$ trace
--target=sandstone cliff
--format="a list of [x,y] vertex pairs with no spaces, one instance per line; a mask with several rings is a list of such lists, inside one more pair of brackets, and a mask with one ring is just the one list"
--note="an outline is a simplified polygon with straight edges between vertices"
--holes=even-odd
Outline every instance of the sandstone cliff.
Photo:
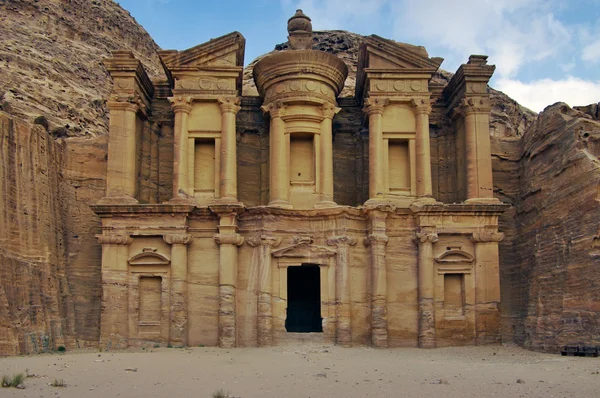
[[523,155],[520,161],[520,198],[516,208],[518,239],[516,246],[518,252],[519,280],[515,280],[515,288],[522,300],[522,315],[524,335],[518,341],[531,349],[547,351],[557,351],[566,344],[600,345],[600,284],[596,279],[600,258],[600,196],[600,123],[560,102],[547,108],[523,137]]
[[0,0],[0,94],[0,109],[30,122],[39,116],[44,116],[49,121],[49,129],[56,137],[75,136],[94,136],[106,134],[108,127],[108,117],[105,103],[111,86],[110,77],[102,65],[102,60],[114,50],[131,49],[142,61],[151,75],[160,75],[162,71],[157,54],[158,47],[143,28],[128,13],[112,0]]

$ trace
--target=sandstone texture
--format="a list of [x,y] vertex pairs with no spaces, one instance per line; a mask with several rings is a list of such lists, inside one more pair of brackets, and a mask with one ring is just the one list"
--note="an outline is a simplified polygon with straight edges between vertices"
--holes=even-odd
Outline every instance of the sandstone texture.
[[[127,12],[112,1],[0,0],[0,147],[2,176],[0,234],[0,355],[38,352],[64,345],[69,348],[97,344],[100,333],[101,295],[101,247],[94,237],[100,230],[100,220],[88,206],[105,196],[109,114],[106,103],[113,84],[103,62],[115,50],[132,50],[155,83],[164,79],[157,52],[159,48]],[[499,218],[499,229],[506,236],[499,244],[501,288],[502,338],[533,349],[556,352],[565,344],[598,345],[600,289],[594,278],[600,256],[598,209],[599,103],[573,109],[558,103],[537,116],[499,91],[488,88],[492,103],[490,129],[495,197],[512,206]],[[342,109],[333,120],[335,185],[334,198],[338,204],[354,206],[368,200],[368,129],[358,127],[363,114],[354,97],[359,46],[364,36],[342,31],[315,32],[313,48],[341,57],[349,71],[338,102]],[[250,207],[268,203],[269,126],[262,115],[251,70],[260,57],[244,70],[242,110],[237,114],[238,182],[239,199]],[[173,134],[169,126],[157,132],[154,127],[144,130],[141,157],[140,192],[144,203],[159,203],[170,199],[172,190]],[[432,170],[435,197],[453,203],[452,185],[457,182],[445,175],[457,165],[451,161],[456,143],[434,109],[431,119]],[[219,289],[206,275],[195,270],[192,275],[198,283],[190,287],[204,302],[214,301]],[[249,292],[254,289],[260,260],[246,244],[242,250],[252,257],[251,268],[241,272],[240,280]],[[190,256],[204,262],[206,251],[216,249],[211,234],[204,233],[205,243],[191,246]],[[207,334],[202,343],[217,344],[210,328],[216,325],[217,308],[213,316],[196,318]],[[252,328],[254,318],[240,318],[240,339],[252,342],[258,338]],[[409,333],[398,319],[391,318],[390,340],[401,343]],[[158,119],[171,119],[170,106],[163,97],[154,104]],[[440,70],[431,81],[440,94],[453,74]],[[367,318],[367,291],[356,297],[357,316]],[[416,248],[390,240],[400,250],[389,258],[399,259],[407,253],[414,257]],[[402,279],[403,272],[416,273],[416,263],[392,270],[394,278]],[[407,50],[426,56],[424,48],[401,43]],[[365,343],[369,330],[355,333],[356,343]],[[247,214],[246,225],[260,229],[260,223]],[[195,226],[199,229],[215,229],[213,221]],[[276,45],[274,52],[287,49],[290,43]],[[358,266],[351,271],[358,275],[366,271]],[[411,222],[402,216],[400,226]],[[323,235],[318,244],[327,246]]]
[[32,123],[38,116],[44,116],[48,121],[49,131],[56,137],[86,136],[91,137],[107,134],[108,120],[106,103],[112,82],[101,62],[114,50],[131,49],[144,63],[150,74],[161,77],[162,71],[156,52],[158,47],[143,28],[123,9],[116,3],[110,0],[69,0],[1,0],[0,6],[0,109]]

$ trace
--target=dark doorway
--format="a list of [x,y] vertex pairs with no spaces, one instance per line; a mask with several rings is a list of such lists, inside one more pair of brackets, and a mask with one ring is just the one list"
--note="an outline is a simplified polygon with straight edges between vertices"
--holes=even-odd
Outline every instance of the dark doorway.
[[288,302],[287,315],[285,324],[287,332],[322,332],[322,328],[320,288],[320,269],[318,265],[304,264],[300,266],[287,267],[287,280]]

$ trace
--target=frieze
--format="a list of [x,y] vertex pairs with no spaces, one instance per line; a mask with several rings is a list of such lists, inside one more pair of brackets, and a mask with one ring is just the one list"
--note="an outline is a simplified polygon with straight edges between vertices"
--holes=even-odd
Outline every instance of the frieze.
[[420,80],[402,79],[398,80],[384,79],[372,79],[370,82],[370,91],[379,92],[387,92],[410,93],[421,93],[428,92],[428,83],[424,80]]
[[318,96],[322,96],[323,95],[330,98],[335,98],[335,93],[333,89],[326,84],[312,80],[304,79],[295,79],[277,83],[267,89],[265,95],[266,99],[286,94],[303,93],[312,93]]
[[203,77],[201,78],[192,78],[180,79],[176,80],[175,85],[175,89],[191,90],[204,91],[230,91],[235,90],[235,79],[221,79],[207,78]]

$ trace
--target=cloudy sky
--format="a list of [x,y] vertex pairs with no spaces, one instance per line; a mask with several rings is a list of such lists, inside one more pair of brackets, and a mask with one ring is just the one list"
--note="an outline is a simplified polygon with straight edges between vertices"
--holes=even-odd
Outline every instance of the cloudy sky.
[[563,101],[572,106],[600,102],[600,0],[246,0],[120,0],[120,4],[148,31],[161,48],[182,50],[236,30],[246,37],[246,65],[256,57],[273,49],[274,45],[286,41],[286,21],[299,7],[311,18],[315,30],[342,29],[365,35],[375,34],[398,41],[425,46],[431,56],[439,56],[445,59],[442,68],[452,72],[472,54],[488,54],[490,63],[496,65],[496,71],[491,83],[493,87],[502,91],[536,112],[557,101]]

